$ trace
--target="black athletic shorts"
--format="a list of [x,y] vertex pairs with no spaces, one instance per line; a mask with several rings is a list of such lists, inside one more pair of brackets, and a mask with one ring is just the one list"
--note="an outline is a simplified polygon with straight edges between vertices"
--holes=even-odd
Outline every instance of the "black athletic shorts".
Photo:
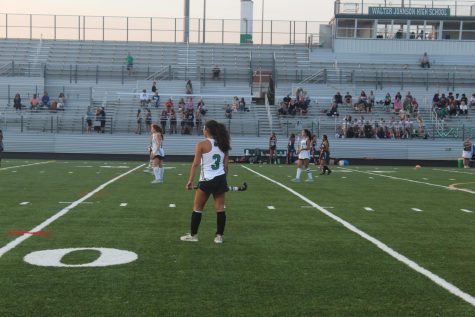
[[198,185],[198,188],[208,194],[220,194],[225,192],[228,191],[227,179],[225,174],[222,174],[210,180],[206,181],[200,181]]
[[160,155],[156,155],[158,156],[154,156],[153,159],[164,160],[165,157]]

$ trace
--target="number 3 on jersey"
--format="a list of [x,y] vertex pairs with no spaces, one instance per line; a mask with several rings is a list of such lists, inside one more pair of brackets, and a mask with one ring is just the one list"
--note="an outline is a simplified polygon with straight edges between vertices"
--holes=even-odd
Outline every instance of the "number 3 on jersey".
[[220,165],[221,160],[221,156],[218,154],[214,154],[216,155],[213,155],[214,164],[212,165],[211,166],[212,170],[218,170]]

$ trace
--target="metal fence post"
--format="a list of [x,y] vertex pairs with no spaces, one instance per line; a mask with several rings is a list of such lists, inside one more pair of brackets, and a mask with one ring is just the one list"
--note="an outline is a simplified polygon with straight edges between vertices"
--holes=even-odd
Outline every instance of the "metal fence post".
[[29,20],[30,24],[29,26],[30,36],[30,40],[32,40],[32,14],[29,15]]
[[129,19],[130,18],[126,17],[126,29],[127,27],[126,32],[126,41],[128,44],[129,38]]
[[56,41],[57,36],[56,34],[57,30],[56,19],[56,15],[54,15],[54,41]]
[[222,44],[224,44],[224,19],[222,19]]
[[69,75],[70,79],[70,83],[72,83],[72,64],[70,64],[70,77]]

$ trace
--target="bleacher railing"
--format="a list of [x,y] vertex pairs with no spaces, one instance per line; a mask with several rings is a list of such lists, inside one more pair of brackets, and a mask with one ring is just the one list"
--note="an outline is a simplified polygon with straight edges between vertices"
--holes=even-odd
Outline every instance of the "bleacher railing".
[[[93,16],[49,15],[0,13],[0,38],[11,39],[40,39],[90,41],[104,41],[175,42],[184,42],[184,18],[140,17]],[[319,31],[319,25],[329,23],[320,21],[309,21],[255,20],[252,37],[255,44],[276,44],[307,45],[308,35]],[[189,43],[196,43],[240,43],[241,26],[246,20],[234,19],[212,19],[190,18]],[[206,27],[202,27],[205,21]]]

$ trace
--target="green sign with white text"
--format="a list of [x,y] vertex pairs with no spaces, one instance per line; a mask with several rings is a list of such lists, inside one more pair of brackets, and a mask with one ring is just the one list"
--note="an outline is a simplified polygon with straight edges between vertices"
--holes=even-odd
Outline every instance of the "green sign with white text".
[[369,15],[388,16],[421,16],[446,17],[450,16],[450,8],[425,8],[403,7],[369,7]]

